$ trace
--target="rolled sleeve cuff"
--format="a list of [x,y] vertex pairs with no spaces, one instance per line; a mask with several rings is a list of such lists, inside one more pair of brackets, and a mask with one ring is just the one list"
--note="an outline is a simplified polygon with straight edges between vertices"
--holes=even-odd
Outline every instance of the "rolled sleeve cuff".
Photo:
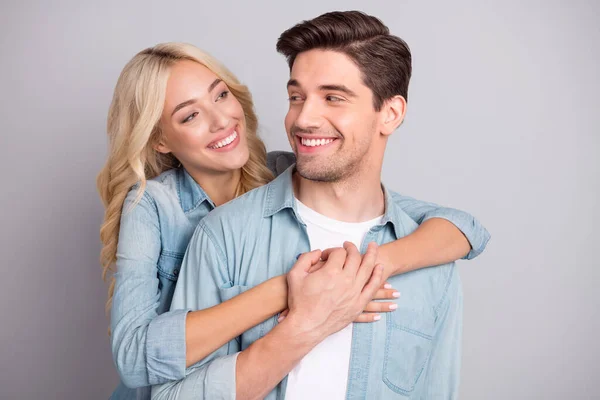
[[441,209],[431,213],[427,213],[422,222],[434,218],[442,218],[452,223],[465,235],[471,246],[471,251],[465,256],[462,259],[470,260],[476,257],[484,251],[491,237],[489,233],[478,220],[469,214],[459,210],[451,209]]
[[161,314],[150,322],[147,333],[146,348],[146,358],[149,382],[152,385],[161,384],[170,381],[183,379],[185,377],[186,359],[185,326],[187,313],[192,310],[176,310]]
[[207,370],[205,382],[205,392],[207,395],[207,399],[231,400],[235,400],[236,396],[236,365],[239,352],[234,354],[226,356],[216,359],[210,363]]

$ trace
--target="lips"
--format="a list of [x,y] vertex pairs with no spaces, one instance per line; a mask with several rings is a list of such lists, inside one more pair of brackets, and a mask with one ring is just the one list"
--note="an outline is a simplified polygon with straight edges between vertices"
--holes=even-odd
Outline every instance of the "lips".
[[230,144],[235,141],[235,140],[238,136],[238,134],[236,130],[232,130],[234,131],[227,136],[221,139],[211,142],[207,147],[211,149],[217,149],[222,148]]

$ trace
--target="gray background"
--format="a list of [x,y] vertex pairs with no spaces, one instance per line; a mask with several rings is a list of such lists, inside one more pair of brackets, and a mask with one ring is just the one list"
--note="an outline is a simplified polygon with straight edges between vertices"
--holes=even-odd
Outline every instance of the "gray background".
[[460,262],[465,294],[464,350],[461,399],[594,399],[598,375],[598,301],[593,292],[599,282],[599,262],[595,252],[600,241],[599,219],[600,81],[598,75],[600,56],[600,4],[593,1],[549,1],[443,2],[399,1],[371,4],[355,1],[308,1],[292,3],[154,2],[137,0],[126,2],[1,2],[0,10],[0,104],[2,187],[0,198],[2,271],[0,289],[0,399],[74,398],[106,399],[117,381],[109,350],[104,311],[106,288],[100,277],[98,232],[103,210],[95,189],[95,177],[106,157],[105,116],[120,69],[139,50],[162,41],[188,41],[214,54],[233,70],[252,90],[262,125],[262,135],[270,149],[289,149],[282,125],[287,106],[285,84],[288,74],[284,59],[273,50],[278,34],[295,23],[333,9],[362,9],[382,18],[394,33],[406,39],[413,51],[414,67],[407,120],[390,141],[384,167],[384,182],[402,193],[470,211],[480,219],[494,236],[486,252],[473,262]]

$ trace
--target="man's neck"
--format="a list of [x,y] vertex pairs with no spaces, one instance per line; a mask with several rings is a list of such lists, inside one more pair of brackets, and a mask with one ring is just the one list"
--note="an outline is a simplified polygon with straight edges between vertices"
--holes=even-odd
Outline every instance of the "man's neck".
[[299,201],[315,211],[330,218],[340,221],[349,222],[362,222],[376,218],[384,214],[385,204],[384,194],[380,181],[380,172],[370,177],[364,176],[359,177],[355,176],[340,182],[324,182],[314,181],[303,178],[296,172],[294,176],[294,192]]

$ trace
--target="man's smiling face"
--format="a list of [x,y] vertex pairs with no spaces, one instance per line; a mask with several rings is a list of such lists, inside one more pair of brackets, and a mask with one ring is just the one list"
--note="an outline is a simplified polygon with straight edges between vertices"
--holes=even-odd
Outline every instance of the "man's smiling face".
[[368,162],[374,154],[373,142],[379,135],[382,112],[374,111],[372,90],[364,84],[360,70],[352,60],[342,53],[329,50],[315,49],[298,54],[292,67],[288,84],[289,109],[285,119],[285,125],[289,140],[297,159],[297,171],[304,178],[311,180],[329,182],[341,181],[352,174],[364,163]]

